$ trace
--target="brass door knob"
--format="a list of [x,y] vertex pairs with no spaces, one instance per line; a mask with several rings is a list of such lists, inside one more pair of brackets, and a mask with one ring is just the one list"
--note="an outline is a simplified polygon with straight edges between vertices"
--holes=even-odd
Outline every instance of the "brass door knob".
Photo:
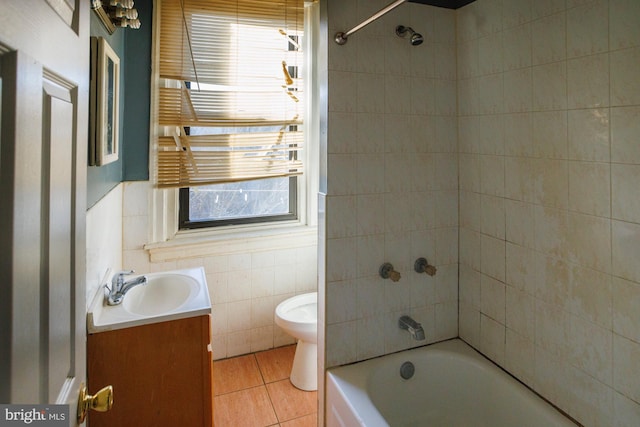
[[109,385],[103,388],[93,395],[88,394],[86,385],[82,383],[79,395],[77,415],[78,423],[84,422],[89,409],[101,412],[105,412],[111,409],[113,404],[113,387]]

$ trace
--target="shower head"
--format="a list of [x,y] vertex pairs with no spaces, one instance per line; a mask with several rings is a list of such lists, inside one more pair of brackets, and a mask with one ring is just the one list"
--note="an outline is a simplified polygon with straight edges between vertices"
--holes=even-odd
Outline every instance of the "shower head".
[[423,36],[421,34],[417,33],[410,27],[405,27],[401,25],[396,27],[396,34],[400,37],[405,37],[408,32],[410,35],[410,41],[411,45],[416,46],[422,44],[424,40]]

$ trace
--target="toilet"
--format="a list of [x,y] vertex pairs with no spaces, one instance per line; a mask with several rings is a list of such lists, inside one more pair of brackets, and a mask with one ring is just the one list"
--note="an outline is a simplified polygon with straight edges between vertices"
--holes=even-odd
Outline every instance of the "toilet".
[[290,335],[298,340],[291,373],[290,380],[293,385],[301,390],[310,391],[317,390],[317,291],[292,297],[280,303],[275,310],[275,323]]

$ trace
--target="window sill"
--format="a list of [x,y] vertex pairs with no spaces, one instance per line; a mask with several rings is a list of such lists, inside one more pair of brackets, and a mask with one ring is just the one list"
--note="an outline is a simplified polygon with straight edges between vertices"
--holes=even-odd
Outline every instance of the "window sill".
[[152,262],[161,262],[189,258],[194,258],[208,256],[219,256],[240,253],[269,250],[287,249],[297,247],[315,245],[317,241],[317,228],[297,224],[260,226],[253,228],[244,227],[233,229],[208,231],[196,230],[179,231],[174,238],[164,242],[153,243],[145,245],[144,249],[148,251]]

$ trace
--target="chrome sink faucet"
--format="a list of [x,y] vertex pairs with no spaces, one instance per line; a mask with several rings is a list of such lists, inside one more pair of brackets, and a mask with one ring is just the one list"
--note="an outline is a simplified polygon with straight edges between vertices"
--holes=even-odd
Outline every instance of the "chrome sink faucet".
[[117,305],[122,303],[124,297],[127,292],[134,287],[141,284],[146,286],[147,280],[146,276],[142,275],[128,281],[125,281],[125,276],[135,273],[132,269],[127,271],[120,271],[113,276],[110,289],[107,285],[106,286],[109,292],[107,300],[108,305]]
[[399,318],[398,324],[400,329],[407,330],[415,340],[425,340],[425,334],[421,324],[417,322],[407,315],[404,315]]

